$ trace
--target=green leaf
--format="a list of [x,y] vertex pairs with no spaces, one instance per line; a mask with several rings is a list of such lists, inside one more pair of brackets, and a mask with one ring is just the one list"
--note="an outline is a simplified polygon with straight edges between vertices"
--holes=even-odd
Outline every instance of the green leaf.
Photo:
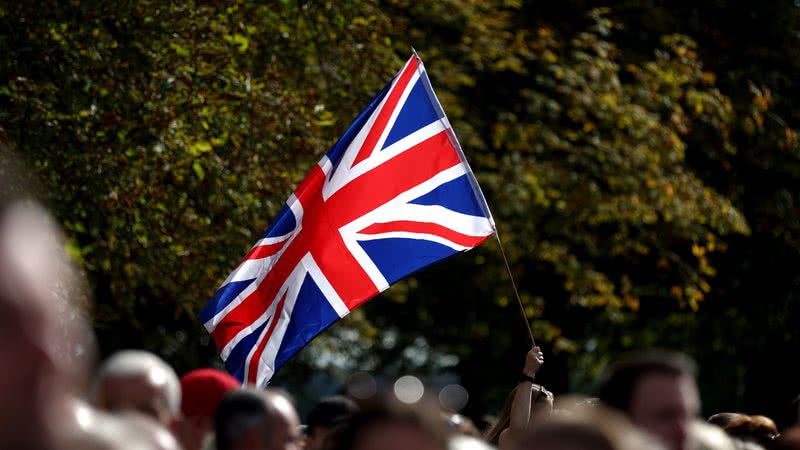
[[210,142],[204,141],[198,141],[189,145],[188,150],[191,156],[197,156],[203,153],[210,152],[213,148]]
[[192,168],[194,172],[198,179],[202,181],[205,177],[205,173],[203,168],[200,162],[196,161],[192,163]]

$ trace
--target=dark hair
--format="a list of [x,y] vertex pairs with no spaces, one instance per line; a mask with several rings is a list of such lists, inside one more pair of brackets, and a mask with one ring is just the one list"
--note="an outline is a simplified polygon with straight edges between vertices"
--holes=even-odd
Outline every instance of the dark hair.
[[356,447],[366,433],[377,426],[393,424],[414,428],[427,435],[442,449],[447,449],[447,433],[434,408],[426,408],[424,404],[405,405],[393,400],[386,399],[375,401],[364,406],[361,411],[355,414],[343,426],[339,427],[330,436],[326,448],[333,450],[350,450]]
[[263,427],[268,433],[279,420],[281,414],[267,401],[265,392],[246,389],[228,392],[223,398],[217,410],[214,421],[216,450],[228,450],[234,448],[247,430],[257,427]]
[[339,395],[324,398],[314,406],[308,414],[306,421],[307,428],[309,435],[316,427],[330,428],[343,423],[349,419],[360,410],[358,406],[352,399],[344,396]]
[[658,350],[653,350],[645,352],[628,354],[622,357],[616,362],[607,367],[598,379],[596,385],[594,395],[600,399],[604,404],[625,412],[629,410],[632,394],[639,379],[644,375],[655,373],[678,377],[685,375],[694,378],[696,371],[696,365],[689,357],[681,353]]

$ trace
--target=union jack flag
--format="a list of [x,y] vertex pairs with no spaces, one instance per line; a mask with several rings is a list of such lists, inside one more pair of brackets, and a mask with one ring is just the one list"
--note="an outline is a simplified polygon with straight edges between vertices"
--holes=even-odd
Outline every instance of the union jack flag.
[[476,246],[495,232],[493,219],[447,119],[433,91],[421,60],[414,54],[392,81],[377,95],[292,194],[272,224],[207,303],[200,316],[212,336],[229,371],[245,383],[265,386],[276,371],[291,357],[327,327],[397,281],[434,262]]

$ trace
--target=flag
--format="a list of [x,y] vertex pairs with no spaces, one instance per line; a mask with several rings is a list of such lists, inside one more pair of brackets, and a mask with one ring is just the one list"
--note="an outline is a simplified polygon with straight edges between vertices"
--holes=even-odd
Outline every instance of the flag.
[[244,383],[264,386],[287,360],[327,327],[397,281],[434,262],[476,246],[495,232],[493,219],[449,123],[433,91],[421,60],[414,54],[392,81],[378,94],[295,190],[270,226],[208,302],[200,314],[230,372]]

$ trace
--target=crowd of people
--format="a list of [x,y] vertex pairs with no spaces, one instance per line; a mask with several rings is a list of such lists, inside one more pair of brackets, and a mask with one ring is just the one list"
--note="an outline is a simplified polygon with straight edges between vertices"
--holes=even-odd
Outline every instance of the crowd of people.
[[766,416],[724,411],[701,421],[700,398],[695,380],[695,364],[679,353],[653,351],[621,357],[599,377],[593,397],[555,396],[535,381],[544,360],[543,352],[536,346],[527,353],[517,385],[512,388],[504,409],[486,430],[480,430],[468,419],[425,399],[406,404],[388,393],[359,399],[342,395],[323,399],[302,419],[289,392],[243,386],[230,375],[212,368],[197,369],[179,377],[169,364],[156,355],[139,349],[116,352],[91,371],[93,356],[90,332],[74,299],[81,287],[80,278],[65,256],[59,230],[44,209],[7,191],[9,184],[0,182],[0,315],[0,401],[0,450],[103,449],[158,450],[407,450],[498,450],[662,449],[669,450],[800,449],[800,426],[781,430]]

